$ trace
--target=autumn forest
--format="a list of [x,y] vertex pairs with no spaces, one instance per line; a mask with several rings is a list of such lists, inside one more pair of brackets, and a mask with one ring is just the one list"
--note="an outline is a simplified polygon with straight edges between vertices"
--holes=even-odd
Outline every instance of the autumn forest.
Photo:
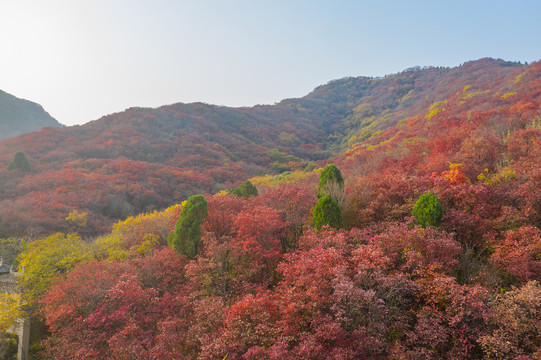
[[0,358],[12,359],[18,340],[6,332],[18,318],[31,319],[30,350],[31,359],[316,359],[541,359],[541,62],[525,64],[483,58],[454,68],[433,67],[413,68],[380,78],[344,78],[322,85],[304,97],[247,108],[232,108],[201,103],[167,105],[159,108],[132,108],[79,126],[49,127],[0,141],[0,256],[18,273],[18,292],[0,293]]

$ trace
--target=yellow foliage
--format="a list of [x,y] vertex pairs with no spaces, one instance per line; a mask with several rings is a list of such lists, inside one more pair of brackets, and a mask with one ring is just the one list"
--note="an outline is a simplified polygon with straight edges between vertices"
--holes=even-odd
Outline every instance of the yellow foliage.
[[354,108],[354,112],[360,116],[364,117],[365,116],[370,115],[372,112],[372,106],[368,103],[363,103]]
[[513,81],[516,83],[520,82],[522,78],[526,73],[527,72],[524,72],[516,76],[515,80]]
[[507,93],[501,96],[502,99],[505,99],[509,97],[513,96],[517,94],[517,92],[510,92],[508,93]]
[[471,87],[471,85],[466,85],[463,89],[461,94],[458,96],[458,100],[459,104],[463,104],[465,100],[467,100],[476,96],[485,94],[491,91],[488,91],[490,90],[469,92],[469,90]]
[[449,183],[457,184],[466,183],[470,183],[470,181],[465,175],[462,169],[463,168],[463,164],[459,163],[449,163],[449,170],[441,174],[451,182]]
[[446,101],[445,100],[443,101],[439,101],[434,103],[430,106],[429,110],[433,110],[439,108],[443,105],[445,105]]
[[431,105],[428,114],[426,115],[426,119],[429,120],[434,116],[439,113],[445,111],[445,108],[442,108],[440,107],[446,103],[446,101],[439,101]]
[[24,300],[23,302],[20,294],[0,293],[0,332],[5,332],[14,324],[17,319],[25,317],[24,311],[22,310],[25,305]]
[[409,90],[407,94],[402,97],[399,101],[401,103],[402,103],[410,99],[412,96],[414,92],[414,89],[410,89],[412,90]]
[[[267,175],[250,179],[253,185],[262,185],[271,187],[275,187],[282,183],[286,183],[288,184],[305,178],[311,174],[311,172],[306,172],[298,170],[296,171],[287,171],[283,173],[276,175]],[[318,170],[321,171],[321,169]]]
[[68,216],[65,219],[68,223],[79,227],[85,227],[87,224],[87,216],[88,214],[86,212],[80,213],[76,210],[75,210],[71,212],[70,212]]
[[149,234],[144,237],[144,239],[143,243],[139,246],[134,247],[137,252],[142,255],[144,255],[152,251],[159,243],[157,236],[153,234]]
[[37,240],[28,244],[25,250],[19,257],[20,260],[19,269],[25,269],[20,279],[20,285],[22,286],[25,299],[29,301],[33,301],[50,288],[52,280],[72,269],[76,264],[92,260],[91,247],[86,243],[76,234],[63,235],[61,232],[43,239]]
[[123,244],[122,238],[121,234],[116,233],[112,233],[101,237],[96,240],[94,244],[95,248],[94,250],[96,258],[101,259],[105,259],[110,261],[115,260],[120,260],[128,258],[132,255],[129,250],[124,249]]
[[151,251],[154,246],[166,243],[167,236],[169,233],[169,224],[171,217],[178,213],[179,209],[183,207],[186,202],[185,200],[181,205],[174,205],[162,211],[155,211],[151,213],[146,213],[130,217],[114,225],[110,234],[98,238],[95,242],[95,251],[96,257],[111,260],[119,260],[127,258],[137,254],[143,254]]
[[507,182],[516,178],[516,171],[512,170],[507,167],[501,169],[498,173],[494,174],[489,174],[489,170],[485,169],[483,173],[479,174],[477,178],[481,182],[485,183],[487,185],[499,184],[500,183]]

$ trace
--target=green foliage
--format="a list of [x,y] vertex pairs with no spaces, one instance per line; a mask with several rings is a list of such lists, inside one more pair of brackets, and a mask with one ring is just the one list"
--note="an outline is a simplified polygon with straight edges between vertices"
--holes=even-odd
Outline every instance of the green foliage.
[[334,195],[332,193],[336,191],[343,191],[344,185],[344,181],[340,171],[334,164],[328,164],[320,174],[320,179],[318,189],[317,197],[320,198],[328,194]]
[[293,155],[287,154],[282,152],[275,148],[267,151],[267,155],[271,160],[275,162],[282,163],[301,161],[301,159]]
[[12,334],[4,333],[0,333],[0,358],[8,360],[17,360],[17,352],[18,348],[17,341],[17,336]]
[[13,160],[9,162],[6,168],[10,171],[15,170],[20,170],[26,172],[30,172],[30,166],[28,161],[24,153],[19,151],[15,153]]
[[201,240],[201,225],[205,217],[208,217],[207,202],[202,195],[192,195],[187,201],[180,213],[179,219],[176,224],[174,233],[171,234],[168,238],[169,245],[180,253],[185,255],[189,258],[193,259],[198,253],[203,244]]
[[240,191],[242,195],[243,196],[247,198],[251,196],[256,196],[258,195],[258,191],[256,187],[248,180],[247,179],[240,187]]
[[240,188],[233,188],[229,190],[229,194],[232,194],[240,197],[242,196],[242,192],[241,192]]
[[258,191],[256,187],[248,180],[247,180],[238,188],[234,188],[229,190],[229,194],[232,194],[243,197],[248,198],[251,196],[256,196],[258,195]]
[[413,207],[412,211],[412,215],[416,218],[418,223],[423,227],[432,226],[438,226],[443,218],[444,210],[438,198],[433,194],[429,192],[422,194]]
[[328,225],[334,228],[339,229],[343,227],[343,223],[342,214],[341,210],[337,203],[332,199],[330,195],[326,195],[318,200],[315,207],[313,211],[313,215],[312,224],[314,228],[319,229],[324,226]]

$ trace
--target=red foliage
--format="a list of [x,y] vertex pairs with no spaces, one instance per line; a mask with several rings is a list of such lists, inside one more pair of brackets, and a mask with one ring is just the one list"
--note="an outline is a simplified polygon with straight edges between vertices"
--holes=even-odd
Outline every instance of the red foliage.
[[500,241],[494,241],[494,246],[495,250],[490,260],[496,266],[522,281],[541,279],[541,230],[534,227],[521,227],[520,229],[507,231],[504,235],[504,239]]
[[280,257],[281,251],[280,238],[286,225],[279,211],[265,206],[255,206],[248,209],[241,211],[236,217],[233,225],[234,227],[235,236],[232,240],[233,246],[242,253],[246,253],[253,263],[265,263],[276,264]]

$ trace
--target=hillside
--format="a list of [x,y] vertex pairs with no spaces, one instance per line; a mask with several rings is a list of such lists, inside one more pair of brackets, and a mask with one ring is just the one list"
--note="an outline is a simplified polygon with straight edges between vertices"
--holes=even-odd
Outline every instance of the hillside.
[[[24,220],[33,231],[67,227],[70,232],[24,239],[0,239],[0,249],[7,260],[16,258],[25,271],[20,282],[23,295],[0,298],[0,332],[27,301],[34,326],[32,357],[43,359],[305,359],[309,360],[404,359],[539,359],[541,352],[541,125],[541,62],[523,65],[482,58],[455,68],[411,69],[382,79],[350,78],[330,82],[301,99],[287,99],[274,106],[230,109],[198,104],[178,104],[156,109],[132,109],[77,128],[46,130],[0,143],[3,149],[28,153],[32,173],[0,171],[4,185],[1,219]],[[176,189],[168,209],[129,216],[95,238],[87,228],[97,214],[112,215],[87,205],[122,203],[134,212],[145,206],[159,206],[148,201],[158,194],[168,194],[170,184],[193,187]],[[224,192],[192,197],[178,205],[191,192],[215,190],[238,183],[243,176],[287,169],[293,170],[250,179],[258,188],[246,197]],[[208,160],[225,158],[236,166],[221,183],[211,175],[225,168]],[[331,151],[337,153],[317,164],[332,163],[319,170],[308,162]],[[210,146],[216,139],[224,140],[223,149]],[[37,150],[35,140],[49,139]],[[2,229],[13,230],[5,220]]]
[[0,140],[6,139],[30,132],[37,131],[44,127],[60,127],[63,126],[53,118],[39,105],[30,101],[21,99],[0,90]]
[[[539,107],[539,63],[523,65],[484,58],[455,68],[412,69],[380,79],[363,77],[340,79],[319,87],[303,98],[285,100],[276,105],[234,109],[203,104],[176,104],[154,109],[134,108],[79,126],[48,129],[0,142],[0,236],[49,234],[53,232],[74,230],[64,219],[74,210],[88,214],[88,228],[77,230],[92,234],[107,230],[114,220],[168,206],[197,193],[211,193],[234,186],[244,179],[264,174],[303,169],[312,161],[322,160],[346,150],[347,157],[369,155],[365,149],[381,145],[391,152],[402,152],[402,157],[413,146],[421,146],[425,141],[456,142],[445,146],[461,147],[463,134],[453,134],[450,129],[467,122],[469,131],[489,122],[496,123],[491,131],[501,134],[523,124],[502,124],[492,118],[513,117],[535,118]],[[5,171],[5,166],[17,151],[23,151],[30,160],[31,174]],[[469,175],[474,176],[485,168],[480,163]],[[448,159],[443,159],[438,169],[447,165]]]

